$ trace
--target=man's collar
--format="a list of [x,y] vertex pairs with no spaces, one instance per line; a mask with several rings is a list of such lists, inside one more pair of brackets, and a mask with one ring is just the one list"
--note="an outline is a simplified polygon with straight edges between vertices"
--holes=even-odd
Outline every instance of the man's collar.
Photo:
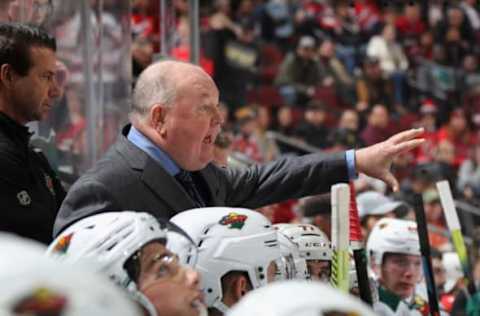
[[3,127],[6,133],[10,134],[9,137],[19,139],[23,142],[27,144],[29,143],[30,137],[34,134],[30,132],[28,127],[24,125],[20,124],[4,113],[0,111],[0,126],[4,126]]
[[144,135],[132,125],[127,135],[127,139],[133,144],[146,153],[150,157],[155,161],[161,165],[171,176],[174,176],[180,172],[180,168],[172,158],[163,150],[157,145],[152,142],[149,138]]

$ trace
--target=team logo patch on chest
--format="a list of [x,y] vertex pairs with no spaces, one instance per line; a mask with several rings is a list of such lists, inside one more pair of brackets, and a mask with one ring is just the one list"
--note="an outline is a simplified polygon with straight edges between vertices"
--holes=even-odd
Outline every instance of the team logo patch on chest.
[[55,192],[52,178],[49,175],[45,174],[44,173],[45,183],[48,189],[53,196],[55,196]]
[[25,206],[29,206],[31,203],[31,198],[27,191],[23,190],[19,192],[18,192],[16,196],[20,205]]

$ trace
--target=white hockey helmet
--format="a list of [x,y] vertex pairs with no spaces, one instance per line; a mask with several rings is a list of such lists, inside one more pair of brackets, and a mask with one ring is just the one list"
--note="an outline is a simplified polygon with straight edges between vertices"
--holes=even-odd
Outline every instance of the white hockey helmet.
[[125,292],[117,288],[106,278],[80,266],[73,267],[67,264],[54,261],[44,256],[44,247],[30,240],[10,235],[0,234],[0,251],[9,251],[0,261],[0,315],[5,316],[25,315],[80,316],[88,315],[95,316],[111,315],[128,316],[138,316],[142,315],[138,306],[126,296]]
[[277,233],[273,228],[271,222],[259,212],[246,209],[223,207],[209,207],[189,210],[176,215],[170,220],[189,234],[197,246],[199,251],[197,270],[202,274],[202,287],[206,296],[207,306],[214,307],[224,313],[228,308],[223,302],[223,294],[221,280],[223,276],[232,271],[243,271],[247,273],[253,288],[257,288],[267,284],[267,271],[271,262],[279,262],[282,256],[277,238]]
[[310,279],[307,266],[306,261],[301,255],[299,249],[298,244],[295,243],[286,235],[282,232],[291,224],[285,224],[273,224],[274,228],[278,230],[278,239],[283,258],[283,279]]
[[60,234],[48,248],[47,253],[51,257],[69,263],[78,263],[89,264],[95,269],[107,275],[117,284],[129,290],[133,296],[149,310],[151,314],[155,314],[153,307],[143,294],[137,288],[137,284],[127,269],[125,264],[139,252],[143,247],[151,242],[156,241],[163,243],[169,248],[168,239],[183,241],[175,244],[185,247],[182,251],[192,265],[196,262],[197,250],[190,238],[177,226],[166,221],[158,219],[147,213],[128,211],[120,212],[107,212],[87,217],[75,223]]
[[236,305],[227,313],[227,316],[240,316],[251,315],[274,316],[318,316],[334,314],[339,315],[372,316],[376,314],[369,307],[353,296],[343,293],[325,284],[318,282],[311,282],[304,280],[290,280],[286,281],[276,282],[267,286],[249,293]]
[[282,226],[280,231],[298,246],[301,256],[307,260],[320,260],[331,261],[332,255],[331,243],[327,235],[316,226],[311,224],[289,224],[286,226]]
[[382,264],[385,253],[395,253],[421,256],[420,247],[416,223],[412,221],[390,218],[383,218],[377,222],[370,233],[367,243],[367,250],[370,262],[378,266]]

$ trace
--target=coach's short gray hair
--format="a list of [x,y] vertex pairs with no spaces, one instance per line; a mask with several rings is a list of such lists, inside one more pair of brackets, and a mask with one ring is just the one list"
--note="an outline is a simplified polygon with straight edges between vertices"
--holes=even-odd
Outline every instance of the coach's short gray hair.
[[151,107],[156,104],[162,104],[166,106],[171,106],[175,100],[177,91],[176,82],[169,70],[168,61],[161,61],[150,66],[143,72],[138,79],[133,92],[133,96],[131,114],[137,115],[144,118],[149,112]]

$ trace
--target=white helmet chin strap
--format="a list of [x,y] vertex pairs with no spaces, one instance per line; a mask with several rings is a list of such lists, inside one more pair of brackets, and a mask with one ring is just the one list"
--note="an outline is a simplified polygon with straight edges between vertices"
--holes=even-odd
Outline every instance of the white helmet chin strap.
[[127,287],[126,286],[127,289],[134,301],[138,303],[148,312],[149,316],[158,316],[157,312],[155,307],[150,301],[143,293],[139,291],[135,283],[136,282],[130,281]]
[[213,303],[213,307],[215,308],[224,314],[226,314],[230,308],[221,301],[218,300]]

